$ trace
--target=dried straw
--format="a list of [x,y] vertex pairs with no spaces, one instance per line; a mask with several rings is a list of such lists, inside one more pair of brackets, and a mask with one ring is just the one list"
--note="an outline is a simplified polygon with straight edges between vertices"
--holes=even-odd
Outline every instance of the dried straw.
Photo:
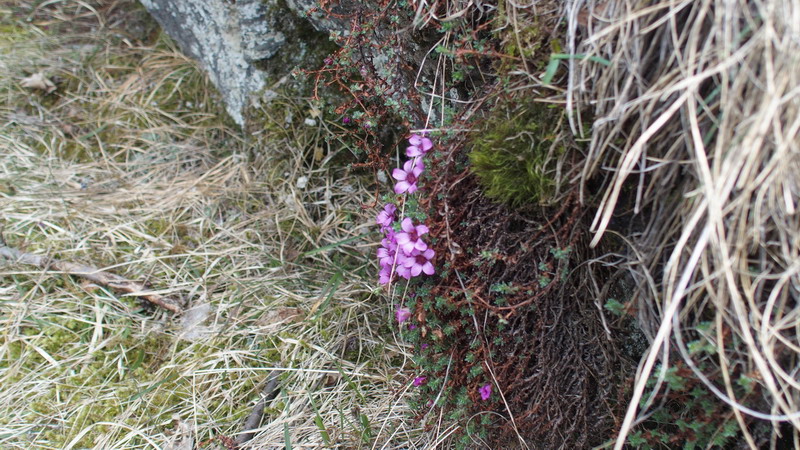
[[[570,62],[568,101],[594,113],[592,142],[582,174],[584,202],[594,194],[585,188],[589,179],[604,179],[602,196],[593,227],[595,245],[606,234],[615,215],[641,214],[645,222],[631,242],[640,258],[630,265],[638,284],[639,318],[652,345],[639,370],[634,393],[616,447],[620,449],[631,426],[636,423],[638,404],[657,359],[667,368],[669,355],[677,352],[711,391],[732,407],[751,447],[756,444],[747,431],[744,415],[773,421],[775,435],[781,422],[790,422],[796,437],[800,426],[800,384],[797,380],[800,276],[800,214],[796,213],[800,187],[800,2],[779,0],[590,1],[576,0],[568,3],[570,50],[587,58]],[[711,321],[711,330],[705,337],[717,346],[716,356],[705,355],[701,370],[700,355],[690,354],[685,345],[700,321]],[[746,401],[735,397],[731,377],[735,371],[758,381],[764,398]],[[711,366],[725,381],[715,383],[707,374]],[[612,61],[609,67],[589,61],[591,55]],[[575,130],[589,118],[571,117]]]

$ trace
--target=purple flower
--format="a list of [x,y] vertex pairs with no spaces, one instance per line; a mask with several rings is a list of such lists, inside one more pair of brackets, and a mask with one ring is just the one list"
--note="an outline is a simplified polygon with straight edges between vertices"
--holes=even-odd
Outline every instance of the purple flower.
[[[428,275],[434,275],[435,270],[430,260],[434,257],[435,253],[432,249],[428,249],[423,252],[414,252],[418,254],[405,257],[402,266],[408,270],[412,276],[417,276],[423,272]],[[399,269],[397,273],[400,273]]]
[[392,267],[390,266],[382,266],[380,271],[379,274],[379,282],[382,286],[383,285],[390,283],[392,278]]
[[397,247],[396,234],[394,230],[390,228],[387,228],[383,230],[386,236],[381,242],[381,245],[385,248],[391,251],[395,251]]
[[349,124],[351,121],[352,120],[348,117],[344,117],[342,120],[343,124]]
[[[405,266],[404,264],[407,258],[402,255],[404,254],[400,253],[398,255],[398,263],[396,266],[396,273],[401,277],[407,280],[413,276],[410,268]],[[401,263],[400,258],[403,258]]]
[[425,155],[433,146],[432,142],[429,138],[414,134],[409,138],[410,146],[406,150],[406,155],[409,157],[416,157]]
[[380,247],[377,251],[377,255],[381,268],[387,267],[391,267],[395,262],[395,251],[384,247]]
[[484,401],[488,400],[491,396],[492,390],[492,384],[488,383],[478,389],[482,400]]
[[384,210],[379,213],[376,219],[377,224],[380,225],[382,230],[391,226],[395,219],[395,213],[397,209],[395,205],[390,203],[390,204],[385,205]]
[[429,346],[430,345],[426,343],[422,343],[424,344],[421,344],[421,349],[424,350],[428,348]]
[[395,313],[396,319],[400,324],[401,324],[406,321],[411,317],[411,312],[409,308],[405,307],[402,307],[397,309]]
[[377,255],[381,267],[389,266],[391,267],[395,262],[395,256],[397,248],[397,244],[394,230],[387,228],[386,230],[385,228],[386,236],[381,242],[381,247],[378,248]]
[[379,273],[379,283],[383,285],[390,283],[393,278],[394,273],[401,274],[398,269],[402,268],[403,275],[407,270],[402,265],[405,260],[405,256],[402,252],[398,253],[397,250],[398,246],[395,237],[395,232],[390,228],[384,228],[386,236],[381,242],[381,247],[378,248],[377,255],[381,269]]
[[422,385],[426,382],[427,378],[428,377],[423,376],[419,376],[413,379],[413,386],[418,387]]
[[424,169],[424,165],[421,160],[417,159],[406,161],[402,169],[396,168],[392,171],[392,177],[399,181],[395,185],[394,189],[396,194],[401,194],[405,192],[411,194],[417,191],[417,181]]
[[416,250],[421,252],[426,250],[428,247],[426,243],[419,237],[429,232],[428,226],[422,225],[418,225],[414,226],[412,220],[407,217],[402,220],[401,225],[402,232],[396,234],[396,242],[406,255],[410,255]]

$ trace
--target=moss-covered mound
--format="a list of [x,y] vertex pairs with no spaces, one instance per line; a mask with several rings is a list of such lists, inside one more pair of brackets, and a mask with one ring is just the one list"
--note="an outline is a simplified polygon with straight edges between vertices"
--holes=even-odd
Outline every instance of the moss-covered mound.
[[528,100],[517,104],[507,104],[496,107],[490,118],[483,122],[474,136],[469,157],[472,170],[479,178],[487,196],[512,206],[550,202],[556,187],[556,175],[558,158],[565,150],[559,138],[558,127],[563,115],[560,108]]

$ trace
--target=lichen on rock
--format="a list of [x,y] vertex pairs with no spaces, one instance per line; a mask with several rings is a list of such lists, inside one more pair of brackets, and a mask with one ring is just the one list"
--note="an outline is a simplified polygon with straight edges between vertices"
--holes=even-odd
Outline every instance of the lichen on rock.
[[307,53],[303,51],[305,41],[319,39],[311,33],[287,35],[286,30],[297,30],[305,20],[296,16],[283,0],[240,0],[233,2],[222,0],[142,0],[142,3],[161,25],[165,33],[175,40],[183,52],[200,62],[223,97],[227,111],[236,123],[243,127],[245,120],[245,112],[253,96],[262,92],[279,79],[275,74],[285,76],[295,68],[284,57],[278,58],[277,66],[268,71],[264,70],[263,63],[283,51],[292,55],[288,60],[294,61]]

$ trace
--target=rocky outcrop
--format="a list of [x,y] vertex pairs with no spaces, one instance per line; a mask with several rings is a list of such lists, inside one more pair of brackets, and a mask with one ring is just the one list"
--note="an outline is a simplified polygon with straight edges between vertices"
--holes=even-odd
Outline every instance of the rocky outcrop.
[[[309,40],[319,40],[319,36],[311,36],[315,32],[281,0],[140,0],[160,24],[165,32],[174,39],[186,54],[200,61],[224,99],[228,113],[240,125],[245,124],[244,112],[254,94],[270,95],[267,86],[273,82],[276,75],[284,75],[293,69],[292,61],[302,59],[309,50],[305,44]],[[288,54],[278,62],[282,67],[264,70],[263,62],[278,55],[282,51]]]
[[184,52],[201,62],[221,94],[232,118],[243,127],[247,121],[246,112],[250,103],[261,103],[275,95],[269,88],[297,68],[318,68],[337,47],[352,37],[349,45],[358,51],[349,52],[341,64],[355,70],[365,85],[379,89],[389,105],[405,105],[427,112],[424,99],[415,98],[417,80],[424,85],[431,70],[430,64],[418,73],[417,68],[426,61],[425,47],[414,41],[415,32],[408,27],[400,34],[396,25],[385,20],[379,23],[369,22],[383,13],[358,0],[339,0],[322,12],[315,0],[140,0],[162,26],[163,30],[177,42]]

